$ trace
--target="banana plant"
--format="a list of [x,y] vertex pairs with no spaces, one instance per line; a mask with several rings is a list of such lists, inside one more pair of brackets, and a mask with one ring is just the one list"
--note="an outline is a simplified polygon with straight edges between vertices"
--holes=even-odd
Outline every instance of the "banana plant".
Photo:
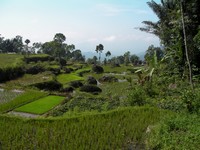
[[142,85],[144,85],[144,83],[150,81],[151,83],[155,69],[158,67],[158,63],[157,58],[156,51],[154,51],[154,55],[150,61],[149,59],[149,63],[148,67],[144,68],[146,67],[142,67],[138,68],[139,69],[134,72],[138,75],[138,83]]

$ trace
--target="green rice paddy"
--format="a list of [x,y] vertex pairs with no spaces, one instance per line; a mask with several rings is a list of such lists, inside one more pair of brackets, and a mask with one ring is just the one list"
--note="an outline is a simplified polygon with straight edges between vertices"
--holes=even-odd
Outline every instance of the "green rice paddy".
[[57,96],[49,96],[42,98],[35,101],[22,106],[16,109],[15,110],[15,111],[24,112],[36,114],[43,114],[48,111],[50,110],[59,104],[63,101],[65,97]]
[[72,81],[80,80],[84,80],[84,78],[76,75],[74,74],[61,74],[57,76],[57,79],[60,83],[64,84],[68,83]]

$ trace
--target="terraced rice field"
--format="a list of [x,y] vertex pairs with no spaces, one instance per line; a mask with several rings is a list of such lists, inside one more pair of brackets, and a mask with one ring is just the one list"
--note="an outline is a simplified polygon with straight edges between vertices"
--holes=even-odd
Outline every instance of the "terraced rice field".
[[22,112],[37,114],[45,114],[43,113],[47,112],[61,103],[65,98],[66,97],[56,96],[48,96],[43,98],[42,98],[35,101],[27,104],[15,109],[15,111]]

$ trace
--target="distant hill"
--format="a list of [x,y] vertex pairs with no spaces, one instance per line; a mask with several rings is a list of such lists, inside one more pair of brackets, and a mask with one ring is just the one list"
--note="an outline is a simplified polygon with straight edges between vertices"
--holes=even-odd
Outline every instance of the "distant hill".
[[[98,57],[98,54],[95,52],[82,52],[82,55],[84,55],[86,59],[90,58],[94,58],[92,57],[96,56]],[[101,60],[104,60],[105,56],[105,53],[102,53],[101,56]]]
[[[96,56],[98,57],[98,54],[95,52],[82,52],[82,55],[84,55],[86,59],[90,58],[94,58],[92,57]],[[144,58],[145,52],[141,52],[136,54],[140,59],[140,60],[144,60]],[[104,60],[105,56],[105,53],[102,53],[101,56],[101,60]],[[111,57],[117,56],[115,55],[111,55]],[[123,54],[122,53],[122,55],[123,55]]]

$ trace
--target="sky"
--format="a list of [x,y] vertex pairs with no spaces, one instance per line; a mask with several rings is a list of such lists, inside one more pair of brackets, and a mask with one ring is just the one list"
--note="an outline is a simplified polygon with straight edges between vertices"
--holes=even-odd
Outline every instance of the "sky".
[[[127,50],[133,54],[137,54],[146,51],[148,47],[152,44],[159,47],[159,39],[155,36],[141,31],[135,28],[144,26],[141,22],[148,20],[153,21],[157,21],[157,17],[148,6],[146,2],[151,0],[0,0],[0,35],[6,38],[13,38],[17,35],[23,36],[23,40],[28,39],[33,43],[36,42],[44,42],[51,41],[56,33],[63,33],[66,37],[66,43],[75,45],[77,50],[78,49],[85,52],[91,51],[91,52],[95,51],[96,45],[100,44],[100,43],[104,45],[104,51],[109,51],[116,55],[124,54]],[[159,3],[159,0],[153,0]]]

